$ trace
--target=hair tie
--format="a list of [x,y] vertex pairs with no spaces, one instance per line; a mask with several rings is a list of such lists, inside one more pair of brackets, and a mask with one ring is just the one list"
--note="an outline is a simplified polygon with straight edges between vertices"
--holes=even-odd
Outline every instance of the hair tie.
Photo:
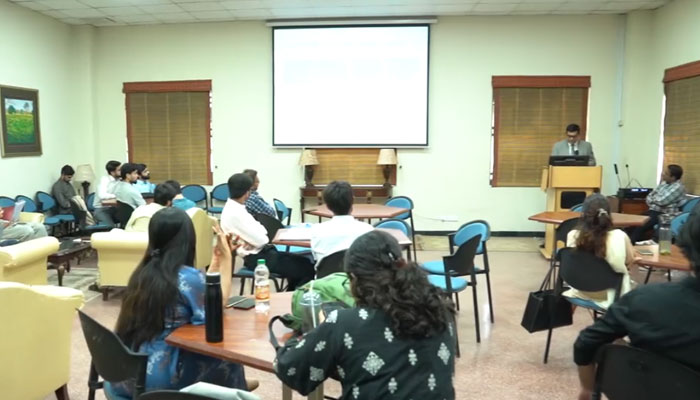
[[151,251],[150,254],[151,257],[156,257],[160,255],[161,254],[160,249],[155,249]]
[[598,217],[599,217],[603,215],[608,215],[608,212],[604,209],[603,208],[599,208],[598,211]]

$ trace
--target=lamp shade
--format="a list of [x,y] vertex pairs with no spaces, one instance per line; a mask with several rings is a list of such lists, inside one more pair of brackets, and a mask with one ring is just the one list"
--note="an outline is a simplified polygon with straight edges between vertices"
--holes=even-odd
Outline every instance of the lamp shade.
[[396,151],[393,149],[381,149],[378,156],[377,165],[395,165],[398,163],[397,158]]
[[302,153],[299,161],[299,165],[304,166],[314,165],[318,165],[319,163],[316,152],[316,150],[312,149],[304,149]]
[[76,182],[93,182],[95,178],[94,172],[90,164],[77,165],[73,179]]

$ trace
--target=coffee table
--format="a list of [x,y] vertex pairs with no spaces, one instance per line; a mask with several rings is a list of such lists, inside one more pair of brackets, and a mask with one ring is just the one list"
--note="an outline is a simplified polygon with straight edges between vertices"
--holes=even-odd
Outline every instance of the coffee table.
[[[378,204],[354,204],[352,207],[351,214],[354,218],[362,220],[365,219],[382,218],[380,219],[391,218],[409,212],[409,209],[389,206]],[[335,215],[331,212],[325,204],[318,206],[312,207],[302,210],[306,214],[313,215],[318,217],[331,218]]]
[[[645,285],[648,281],[651,273],[653,269],[662,269],[673,270],[684,271],[688,272],[692,270],[690,262],[685,256],[682,251],[678,246],[674,245],[671,246],[671,254],[667,255],[659,255],[659,245],[637,245],[635,248],[635,264],[642,267],[648,268],[648,272],[645,279]],[[639,253],[640,250],[645,251],[649,251],[653,253],[652,255],[643,255]]]
[[71,261],[75,259],[79,259],[91,250],[90,240],[82,240],[78,242],[72,240],[65,240],[60,243],[58,251],[48,256],[47,260],[48,264],[47,269],[57,269],[59,287],[63,285],[63,276],[66,272],[70,272],[71,265]]

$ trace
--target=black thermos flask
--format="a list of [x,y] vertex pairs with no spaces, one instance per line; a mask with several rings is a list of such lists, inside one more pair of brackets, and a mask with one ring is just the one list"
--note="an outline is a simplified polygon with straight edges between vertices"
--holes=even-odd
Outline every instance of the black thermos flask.
[[221,342],[223,339],[223,310],[221,286],[220,284],[221,280],[220,273],[206,273],[206,280],[205,307],[205,320],[206,342]]

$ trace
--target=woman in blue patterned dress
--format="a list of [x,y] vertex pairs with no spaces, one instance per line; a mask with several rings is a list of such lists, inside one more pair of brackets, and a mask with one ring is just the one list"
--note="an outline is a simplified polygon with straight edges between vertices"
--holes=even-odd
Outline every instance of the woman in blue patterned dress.
[[[161,389],[179,389],[200,381],[246,390],[246,385],[243,368],[240,364],[229,363],[210,357],[189,352],[166,344],[164,339],[177,328],[185,324],[202,325],[205,320],[204,298],[205,292],[205,279],[201,272],[192,267],[195,253],[195,233],[190,217],[183,211],[176,208],[166,208],[154,214],[149,225],[149,243],[145,256],[132,275],[127,285],[115,331],[124,343],[132,349],[149,355],[147,364],[146,391]],[[232,264],[230,239],[216,227],[217,241],[209,268],[210,272],[220,271],[222,277],[230,277]],[[131,396],[133,381],[106,384],[105,390],[124,396]],[[229,299],[231,279],[221,279],[223,299]]]
[[454,308],[437,287],[431,285],[418,265],[404,261],[399,243],[389,234],[376,230],[358,237],[346,253],[345,269],[349,276],[352,294],[356,301],[356,308],[332,311],[318,327],[301,337],[288,340],[278,354],[275,366],[277,377],[287,385],[303,394],[310,393],[329,376],[341,380],[343,400],[415,399],[428,400],[455,400],[453,383],[455,346]]

